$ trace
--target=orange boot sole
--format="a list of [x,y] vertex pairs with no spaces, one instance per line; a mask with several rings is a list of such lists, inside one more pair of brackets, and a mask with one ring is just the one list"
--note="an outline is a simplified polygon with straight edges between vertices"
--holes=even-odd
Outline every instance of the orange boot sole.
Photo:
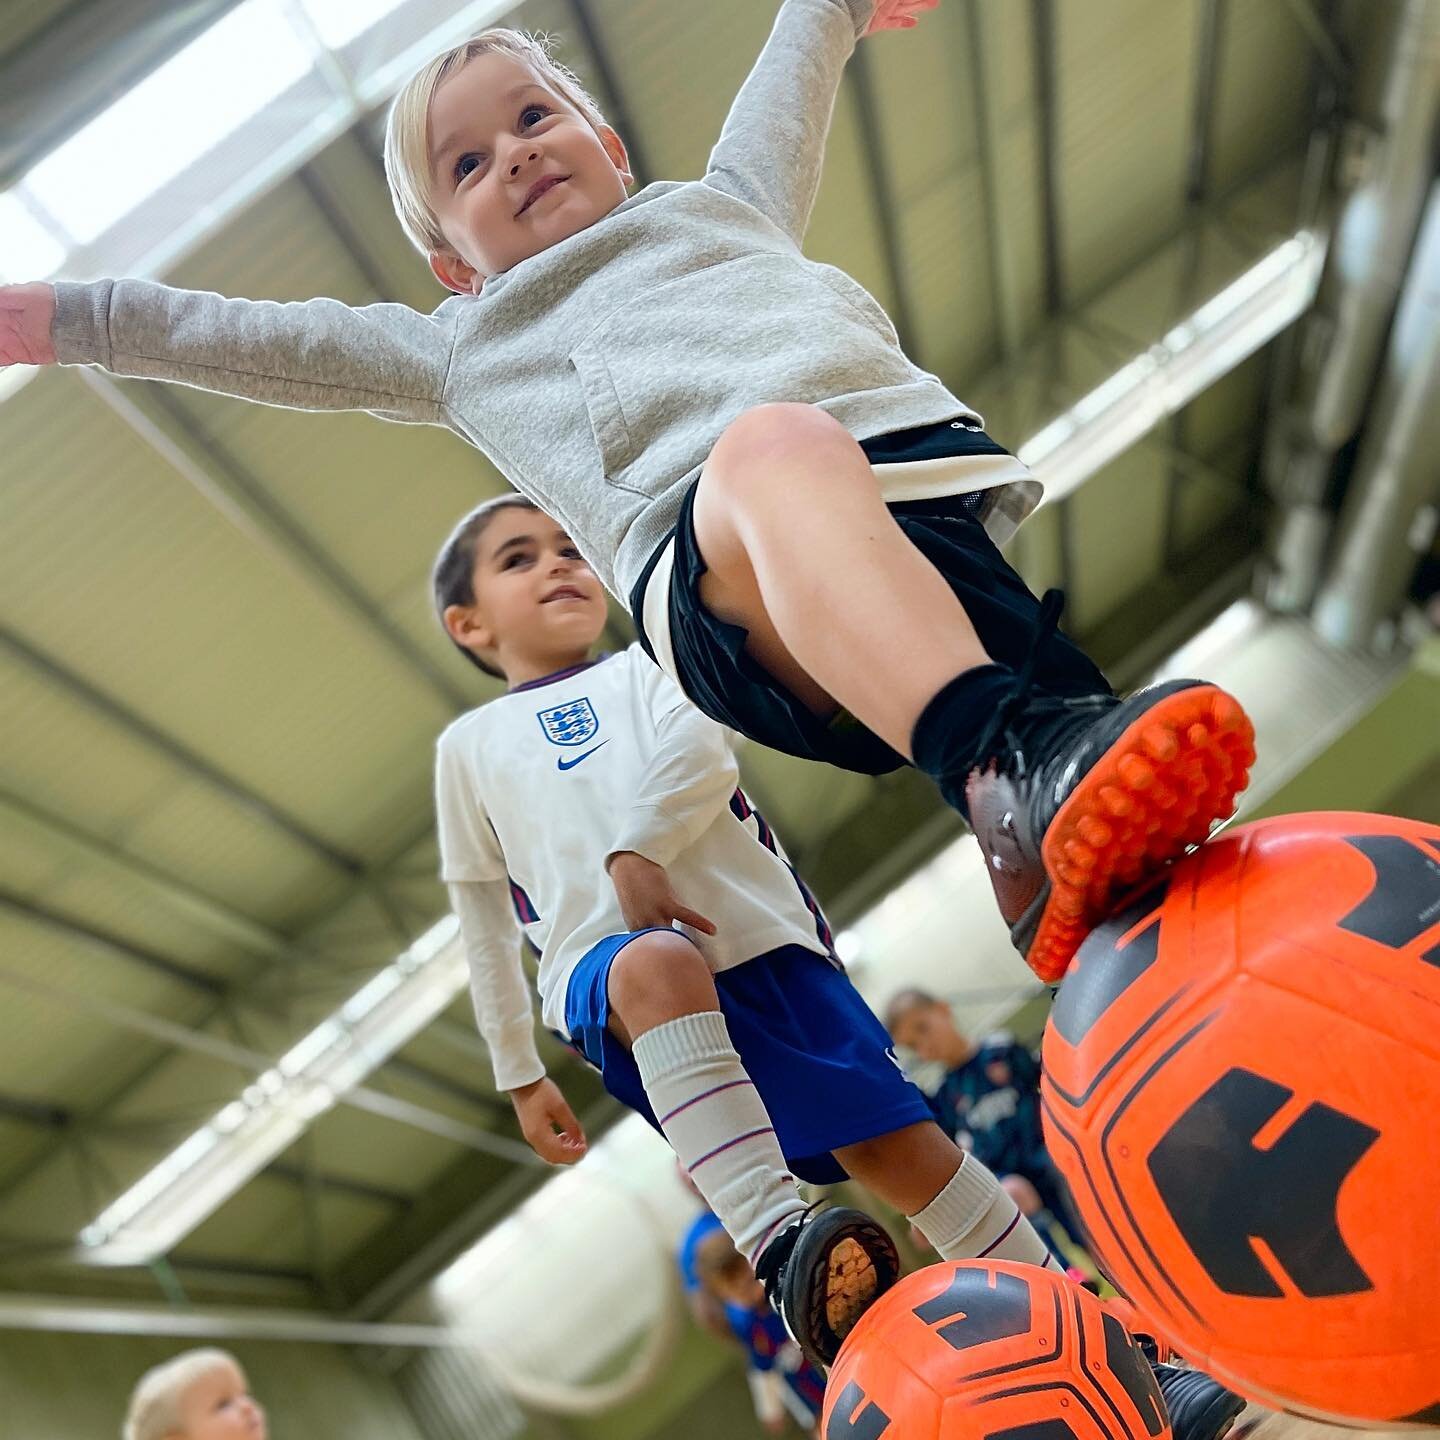
[[1253,725],[1237,700],[1214,686],[1204,685],[1175,692],[1139,717],[1089,771],[1053,818],[1041,844],[1041,854],[1052,888],[1026,960],[1046,983],[1058,982],[1088,932],[1116,909],[1116,900],[1152,879],[1207,838],[1215,824],[1233,814],[1236,798],[1244,789],[1255,757]]

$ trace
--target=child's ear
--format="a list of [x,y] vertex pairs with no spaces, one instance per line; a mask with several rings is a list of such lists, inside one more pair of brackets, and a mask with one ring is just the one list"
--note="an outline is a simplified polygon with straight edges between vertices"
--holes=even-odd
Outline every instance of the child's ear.
[[455,643],[467,650],[493,648],[494,636],[476,607],[451,604],[444,610],[442,618],[445,628]]
[[627,186],[633,183],[635,178],[630,168],[628,153],[624,144],[617,132],[607,125],[601,125],[597,132],[607,154]]
[[428,258],[430,269],[440,283],[453,292],[464,295],[479,294],[484,278],[477,270],[455,252],[443,250],[431,252]]

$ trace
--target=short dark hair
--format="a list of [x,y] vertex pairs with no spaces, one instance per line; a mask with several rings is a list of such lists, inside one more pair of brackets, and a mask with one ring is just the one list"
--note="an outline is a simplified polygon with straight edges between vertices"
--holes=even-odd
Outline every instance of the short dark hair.
[[512,492],[491,498],[473,509],[459,522],[441,548],[432,569],[431,586],[437,617],[457,650],[465,659],[490,676],[504,680],[504,673],[454,640],[444,623],[445,610],[453,605],[467,606],[475,603],[473,579],[476,546],[497,512],[508,509],[524,509],[539,512],[539,507],[525,496]]
[[889,1001],[886,1008],[885,1023],[887,1030],[892,1030],[902,1017],[915,1009],[926,1008],[940,1003],[937,997],[928,991],[913,986],[897,992]]

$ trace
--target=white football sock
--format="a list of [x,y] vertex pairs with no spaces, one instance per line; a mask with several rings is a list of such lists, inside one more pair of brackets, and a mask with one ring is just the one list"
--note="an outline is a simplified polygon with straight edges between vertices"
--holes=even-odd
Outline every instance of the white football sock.
[[1062,1269],[1059,1263],[991,1171],[972,1155],[967,1154],[959,1170],[929,1204],[910,1219],[945,1260],[992,1258],[1003,1259]]
[[640,1035],[633,1043],[633,1055],[650,1104],[670,1145],[741,1253],[753,1262],[763,1246],[806,1208],[776,1139],[771,1120],[730,1039],[723,1013],[708,1011],[676,1018]]

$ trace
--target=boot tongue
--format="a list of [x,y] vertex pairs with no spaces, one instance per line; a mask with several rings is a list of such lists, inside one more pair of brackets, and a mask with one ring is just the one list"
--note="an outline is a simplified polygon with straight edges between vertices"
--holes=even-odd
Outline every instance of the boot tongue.
[[[1055,632],[1064,606],[1064,594],[1058,589],[1049,589],[1043,596],[1025,658],[1017,672],[1013,690],[996,711],[978,743],[977,768],[983,768],[992,760],[998,760],[1002,768],[1005,764],[1004,749],[1014,752],[1018,747],[1013,740],[1013,726],[1028,708],[1035,670],[1043,647]],[[1002,740],[1012,742],[1002,749]]]

